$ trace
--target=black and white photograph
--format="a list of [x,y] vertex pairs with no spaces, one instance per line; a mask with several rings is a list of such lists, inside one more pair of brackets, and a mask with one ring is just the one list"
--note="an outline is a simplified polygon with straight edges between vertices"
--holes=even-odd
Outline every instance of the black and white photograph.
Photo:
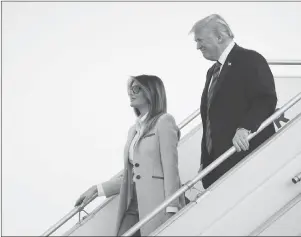
[[1,1],[1,236],[301,236],[301,13],[301,2],[294,1],[14,1]]

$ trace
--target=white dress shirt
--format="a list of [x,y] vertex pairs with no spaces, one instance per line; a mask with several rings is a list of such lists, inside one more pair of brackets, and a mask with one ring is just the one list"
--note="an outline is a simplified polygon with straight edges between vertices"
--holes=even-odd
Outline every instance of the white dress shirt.
[[[134,150],[136,145],[136,144],[140,137],[143,131],[145,123],[144,122],[147,116],[147,112],[145,115],[139,117],[136,122],[136,133],[130,145],[129,150],[129,161],[132,165],[133,163]],[[105,196],[102,184],[101,183],[97,185],[98,196]],[[167,207],[165,211],[171,213],[175,213],[179,210],[178,209],[177,207]]]
[[138,118],[136,122],[136,134],[133,139],[129,148],[129,161],[132,165],[133,163],[134,149],[136,145],[137,142],[141,136],[142,133],[144,128],[145,123],[144,122],[147,116],[147,114],[146,114],[143,116]]
[[[235,45],[235,42],[232,40],[223,52],[218,60],[219,63],[221,63],[221,65],[219,73],[220,73],[225,62],[229,54]],[[211,85],[212,81],[211,79],[208,89],[208,91]]]

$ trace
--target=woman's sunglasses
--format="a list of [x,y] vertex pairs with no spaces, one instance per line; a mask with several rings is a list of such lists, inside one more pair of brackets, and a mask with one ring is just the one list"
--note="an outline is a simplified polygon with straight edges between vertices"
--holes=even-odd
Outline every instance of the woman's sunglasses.
[[131,92],[134,94],[138,94],[140,92],[141,88],[139,85],[134,85],[136,86],[132,86],[130,89],[130,93]]

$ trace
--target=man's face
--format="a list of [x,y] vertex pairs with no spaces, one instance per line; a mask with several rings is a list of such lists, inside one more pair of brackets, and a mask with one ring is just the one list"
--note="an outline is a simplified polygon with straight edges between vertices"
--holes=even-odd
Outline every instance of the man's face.
[[197,49],[201,51],[203,55],[207,60],[216,61],[218,60],[220,55],[219,50],[220,45],[219,44],[217,36],[212,32],[212,30],[204,28],[200,28],[195,31],[195,35],[194,35],[196,43],[197,43]]

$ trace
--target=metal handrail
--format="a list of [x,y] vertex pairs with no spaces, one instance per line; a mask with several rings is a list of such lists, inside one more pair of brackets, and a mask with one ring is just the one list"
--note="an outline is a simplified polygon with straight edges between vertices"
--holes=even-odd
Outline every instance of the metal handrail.
[[[204,169],[196,176],[185,184],[177,191],[156,208],[152,212],[146,216],[125,233],[121,236],[130,236],[132,235],[152,219],[164,209],[173,201],[192,187],[209,173],[217,167],[228,158],[235,153],[236,150],[234,146],[229,149]],[[247,139],[250,140],[254,137],[275,120],[281,116],[284,112],[290,108],[299,101],[301,100],[301,93],[299,93],[272,115],[263,122],[256,132],[252,133],[248,135]]]
[[301,61],[299,60],[268,60],[268,64],[271,65],[284,65],[282,66],[289,65],[301,65]]
[[198,109],[194,112],[180,123],[178,126],[180,130],[182,129],[187,125],[193,120],[200,114],[200,109]]
[[[72,227],[62,234],[62,236],[68,236],[70,235],[80,227],[83,225],[92,218],[102,209],[106,206],[112,201],[114,200],[116,196],[115,195],[105,199],[102,203],[95,208],[89,213],[85,216],[78,222]],[[93,199],[90,200],[93,201],[95,199],[94,196]],[[83,211],[85,212],[84,209]]]

